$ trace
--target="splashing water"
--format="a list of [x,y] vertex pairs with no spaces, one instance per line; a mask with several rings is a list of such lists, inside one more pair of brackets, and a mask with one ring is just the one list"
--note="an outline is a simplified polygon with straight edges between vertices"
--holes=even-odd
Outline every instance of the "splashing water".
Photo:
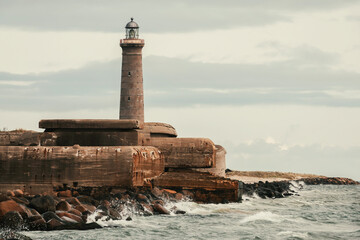
[[[197,204],[189,201],[177,202],[166,202],[166,209],[173,209],[170,215],[139,216],[134,213],[137,209],[126,208],[121,214],[125,216],[132,216],[133,221],[117,220],[105,221],[101,219],[96,222],[107,228],[84,231],[69,230],[46,232],[21,232],[34,239],[360,239],[360,186],[317,186],[297,185],[293,184],[296,189],[303,187],[298,196],[278,199],[260,199],[251,197],[245,197],[243,203],[217,204]],[[186,211],[186,215],[174,215],[175,209],[180,209]]]

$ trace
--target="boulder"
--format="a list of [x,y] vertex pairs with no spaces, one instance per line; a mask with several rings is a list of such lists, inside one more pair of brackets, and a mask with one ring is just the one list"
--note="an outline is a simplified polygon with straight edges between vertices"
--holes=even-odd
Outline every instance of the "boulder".
[[161,205],[157,203],[156,202],[153,206],[154,210],[158,213],[161,214],[170,214],[169,210],[168,210],[164,207]]
[[150,203],[149,199],[144,195],[142,194],[137,194],[136,199],[140,202]]
[[46,221],[42,218],[39,218],[39,219],[32,221],[29,223],[29,230],[42,230],[42,231],[47,229],[47,225]]
[[159,199],[160,200],[156,200],[152,202],[153,205],[157,203],[158,204],[162,205],[163,207],[164,203],[163,200]]
[[58,215],[53,212],[49,211],[44,213],[43,212],[42,216],[46,222],[48,222],[53,219],[57,220],[58,221],[62,222],[62,221]]
[[78,228],[76,229],[82,230],[97,229],[102,228],[98,223],[94,222],[90,223],[84,224],[80,224]]
[[152,206],[147,203],[142,202],[141,204],[145,212],[144,216],[145,215],[148,215],[145,213],[150,213],[151,216],[154,212],[154,210]]
[[67,202],[75,206],[80,205],[81,204],[79,200],[77,198],[74,197],[66,199]]
[[177,210],[176,209],[175,214],[185,214],[187,212],[182,210],[181,210]]
[[182,190],[183,197],[184,196],[189,198],[192,199],[194,198],[194,193],[188,190]]
[[11,197],[15,197],[15,195],[13,191],[8,190],[6,194],[7,194],[7,196]]
[[66,224],[61,221],[63,220],[59,220],[52,218],[54,219],[50,219],[47,223],[47,229],[50,230],[55,230],[60,229]]
[[107,208],[108,208],[112,205],[111,204],[109,201],[105,200],[103,200],[101,204],[102,205],[106,207]]
[[64,224],[70,225],[76,223],[80,223],[75,220],[66,216],[64,216],[60,218],[66,223]]
[[56,206],[56,210],[63,211],[69,211],[71,209],[71,205],[66,201],[60,201]]
[[175,195],[175,199],[179,201],[181,201],[183,198],[183,194],[179,193],[176,193]]
[[109,208],[103,205],[100,205],[96,210],[103,213],[103,215],[109,215]]
[[47,211],[51,211],[55,212],[56,208],[56,203],[54,199],[50,196],[48,195],[44,195],[46,196],[41,196],[33,198],[30,203],[30,207],[31,207],[37,210],[40,214],[47,212]]
[[86,209],[87,210],[91,212],[94,212],[96,209],[96,207],[92,205],[88,204],[82,204]]
[[8,196],[4,194],[0,193],[0,202],[9,200],[12,199]]
[[130,201],[131,198],[129,194],[123,194],[120,199],[122,202],[126,202]]
[[70,222],[75,222],[79,223],[83,222],[82,218],[74,214],[73,214],[66,212],[61,211],[57,211],[56,214],[59,217],[64,220],[64,217],[71,219],[71,221],[67,220],[65,221]]
[[120,195],[126,192],[127,190],[128,189],[120,188],[112,188],[111,192],[109,192],[113,195],[120,194]]
[[118,212],[114,209],[113,208],[109,208],[109,216],[114,220],[120,220],[122,218],[119,212]]
[[82,204],[80,205],[75,206],[75,209],[80,212],[82,213],[86,211],[87,211],[87,207],[86,209]]
[[26,205],[30,204],[29,203],[29,202],[26,198],[20,197],[11,197],[11,199],[18,203]]
[[31,209],[30,209],[24,205],[20,205],[22,204],[18,205],[23,209],[24,213],[22,213],[22,217],[25,219],[27,219],[31,217],[32,215],[33,217],[33,213],[31,211]]
[[40,219],[42,219],[44,218],[40,215],[33,215],[29,217],[28,220],[30,222],[36,221]]
[[88,221],[87,220],[87,217],[92,214],[91,212],[86,210],[87,211],[82,212],[82,216],[81,216],[84,222]]
[[95,206],[99,205],[99,201],[98,201],[91,197],[89,196],[81,195],[76,198],[82,203],[90,204],[93,205],[97,205]]
[[82,215],[83,214],[79,211],[75,209],[70,209],[68,212],[70,213],[81,217]]
[[169,189],[163,189],[163,191],[168,193],[171,194],[176,194],[177,192],[173,190]]
[[13,192],[16,198],[17,197],[22,197],[24,194],[22,190],[21,189],[17,189],[13,191]]
[[151,192],[155,197],[159,198],[163,195],[163,191],[156,187],[154,187],[151,191]]
[[12,200],[6,200],[8,201],[4,201],[0,202],[0,218],[4,216],[7,212],[14,211],[21,213],[19,214],[24,214],[26,215],[23,209],[24,208],[21,208],[19,204]]
[[15,211],[9,211],[1,218],[0,225],[3,227],[13,229],[20,229],[22,224],[23,224],[23,219],[19,212]]
[[41,216],[39,212],[32,208],[30,208],[30,212],[31,210],[32,215],[36,215]]
[[58,198],[59,197],[69,198],[72,197],[72,192],[70,190],[67,190],[63,191],[58,192],[57,196],[58,194]]

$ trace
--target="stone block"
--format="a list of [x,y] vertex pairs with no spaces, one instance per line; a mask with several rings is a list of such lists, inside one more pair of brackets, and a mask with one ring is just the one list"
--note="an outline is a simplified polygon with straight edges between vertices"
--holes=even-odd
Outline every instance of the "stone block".
[[170,169],[170,171],[163,173],[161,176],[154,178],[153,183],[154,186],[163,188],[180,189],[189,189],[199,191],[198,196],[195,196],[195,201],[220,203],[225,201],[236,202],[241,200],[241,192],[240,188],[239,181],[229,179],[221,177],[218,177],[206,172],[199,172],[190,170],[182,169]]
[[134,119],[118,119],[114,120],[102,119],[47,119],[39,121],[39,128],[50,129],[125,129],[139,129],[143,127],[143,123],[138,120]]
[[144,130],[145,132],[149,132],[151,137],[177,137],[177,133],[174,127],[169,124],[156,122],[146,122],[144,125]]
[[26,130],[16,130],[12,131],[0,131],[0,146],[30,146],[30,145],[34,146],[39,145],[39,137],[41,133],[39,132],[32,131]]
[[42,146],[71,146],[75,145],[86,146],[134,146],[149,145],[150,138],[150,134],[138,129],[126,130],[116,130],[100,129],[94,130],[83,129],[85,130],[77,129],[56,129],[52,132],[44,132],[40,137],[40,142]]
[[219,145],[215,145],[216,149],[216,157],[215,161],[216,163],[214,167],[208,168],[192,168],[193,170],[203,172],[207,172],[217,176],[224,177],[226,176],[225,172],[226,168],[226,158],[225,160],[226,151],[223,147]]
[[90,186],[94,187],[105,186],[118,186],[129,187],[144,186],[146,179],[160,175],[164,170],[164,156],[154,147],[133,146],[115,147],[62,147],[58,146],[54,147],[40,147],[0,146],[0,159],[1,163],[0,176],[0,192],[5,192],[9,189],[20,186],[25,186],[25,191],[33,194],[41,192],[47,187],[51,190],[54,186],[65,185]]
[[151,138],[150,145],[156,147],[164,154],[165,160],[165,167],[172,168],[204,168],[215,167],[215,159],[216,149],[214,143],[210,139],[204,138],[164,138]]

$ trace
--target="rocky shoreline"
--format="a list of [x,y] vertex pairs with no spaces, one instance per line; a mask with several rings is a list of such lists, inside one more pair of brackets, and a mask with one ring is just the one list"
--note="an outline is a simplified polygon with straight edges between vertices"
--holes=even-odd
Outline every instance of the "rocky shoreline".
[[51,195],[40,195],[32,196],[28,194],[24,194],[21,190],[9,191],[5,194],[0,195],[0,225],[2,229],[23,230],[54,230],[73,229],[82,230],[93,229],[102,227],[97,220],[124,220],[131,221],[133,214],[144,216],[160,214],[184,214],[185,212],[177,208],[168,209],[164,208],[165,202],[173,202],[185,200],[191,200],[194,196],[192,192],[185,190],[178,192],[168,189],[162,189],[156,188],[150,189],[120,189],[98,188],[79,188],[59,191]]
[[[17,234],[16,231],[25,230],[59,230],[70,229],[83,230],[101,228],[101,222],[111,220],[122,220],[131,221],[133,215],[147,216],[159,214],[185,214],[186,212],[176,208],[166,209],[166,202],[189,201],[196,201],[196,191],[185,190],[177,191],[170,189],[148,188],[134,189],[94,188],[63,188],[56,191],[51,194],[35,195],[35,196],[24,193],[19,189],[13,191],[9,191],[5,194],[0,194],[0,227],[2,231],[0,239],[29,239],[24,236]],[[281,198],[299,194],[292,188],[301,186],[300,182],[310,185],[326,184],[343,185],[356,185],[360,183],[346,178],[321,178],[309,178],[301,179],[294,181],[260,182],[251,184],[243,184],[243,194],[249,196],[257,195],[262,198]]]
[[270,182],[266,181],[264,182],[260,181],[256,183],[250,184],[244,184],[244,194],[250,196],[257,195],[261,198],[281,198],[294,195],[299,195],[296,191],[292,190],[303,186],[298,183],[303,183],[309,185],[359,185],[360,183],[351,179],[347,178],[331,177],[315,177],[313,178],[304,178],[296,180],[290,181],[278,181]]

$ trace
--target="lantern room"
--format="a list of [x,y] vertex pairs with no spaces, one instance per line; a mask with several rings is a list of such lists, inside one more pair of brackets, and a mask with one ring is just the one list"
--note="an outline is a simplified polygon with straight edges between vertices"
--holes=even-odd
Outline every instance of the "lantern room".
[[128,23],[127,24],[125,28],[126,30],[126,39],[138,39],[139,37],[139,27],[137,23],[133,21],[133,18],[130,19],[132,20]]

